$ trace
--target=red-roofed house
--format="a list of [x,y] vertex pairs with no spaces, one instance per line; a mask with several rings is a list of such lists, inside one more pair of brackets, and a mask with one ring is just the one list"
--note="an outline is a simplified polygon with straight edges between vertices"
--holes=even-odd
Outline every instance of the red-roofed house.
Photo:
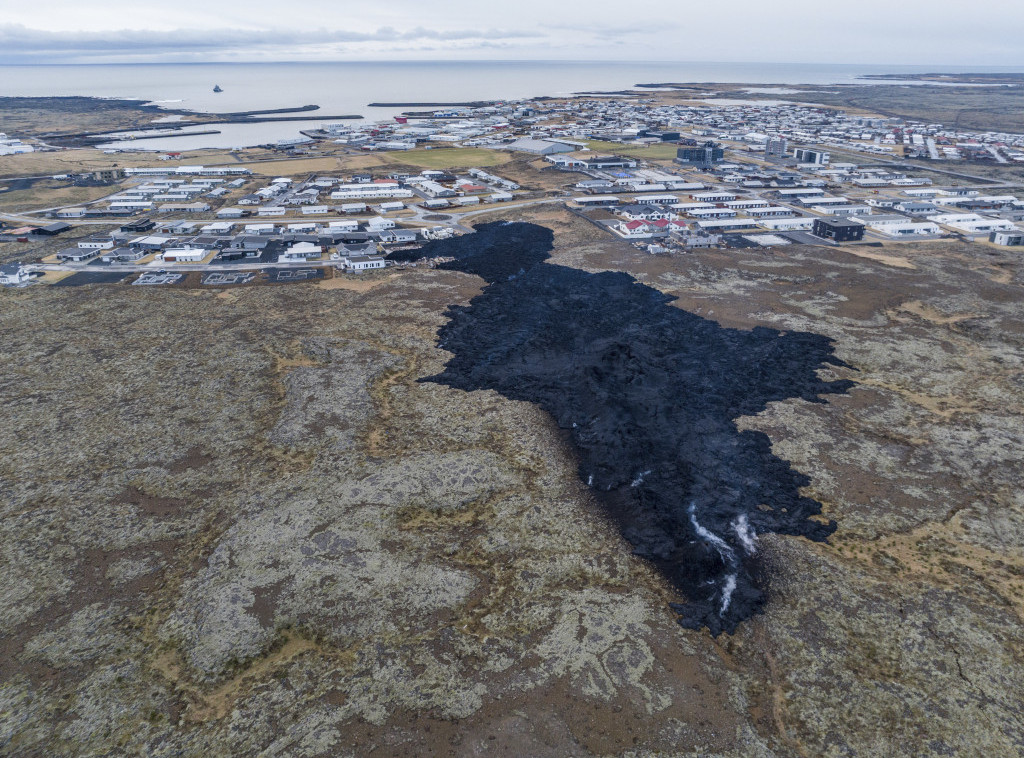
[[624,236],[641,238],[651,236],[651,227],[647,222],[636,220],[625,222],[619,222],[615,228]]

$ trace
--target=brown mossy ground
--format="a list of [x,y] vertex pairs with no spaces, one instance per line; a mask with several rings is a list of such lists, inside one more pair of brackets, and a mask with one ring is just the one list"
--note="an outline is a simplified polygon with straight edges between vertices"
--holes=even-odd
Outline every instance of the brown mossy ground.
[[594,270],[624,270],[679,298],[678,305],[731,326],[811,330],[832,337],[858,388],[821,406],[789,400],[739,424],[769,433],[777,453],[812,478],[808,491],[840,525],[829,545],[776,536],[760,544],[772,585],[767,612],[718,640],[676,626],[666,604],[676,598],[596,511],[553,422],[531,405],[415,381],[440,370],[447,356],[433,344],[448,304],[469,302],[483,282],[466,274],[420,269],[369,276],[375,287],[348,288],[319,284],[210,290],[97,286],[0,291],[0,517],[0,752],[6,755],[686,755],[767,756],[1013,755],[1022,751],[1020,703],[1024,694],[1024,502],[1019,493],[1024,365],[1018,258],[983,246],[937,243],[878,250],[913,264],[900,267],[833,249],[797,247],[650,257],[550,205],[515,215],[556,230],[554,262]]

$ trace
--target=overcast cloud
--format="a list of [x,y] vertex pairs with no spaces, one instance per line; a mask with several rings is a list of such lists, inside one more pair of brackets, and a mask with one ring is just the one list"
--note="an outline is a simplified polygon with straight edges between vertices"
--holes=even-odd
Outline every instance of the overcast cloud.
[[530,60],[744,61],[948,65],[1022,65],[1019,40],[1024,36],[1024,4],[995,0],[981,0],[955,7],[933,0],[859,0],[855,3],[815,0],[733,0],[728,4],[671,0],[622,3],[608,0],[515,0],[503,4],[468,0],[366,0],[362,2],[309,0],[295,4],[264,0],[209,0],[72,2],[68,0],[0,0],[0,63],[26,63],[220,61],[481,59]]

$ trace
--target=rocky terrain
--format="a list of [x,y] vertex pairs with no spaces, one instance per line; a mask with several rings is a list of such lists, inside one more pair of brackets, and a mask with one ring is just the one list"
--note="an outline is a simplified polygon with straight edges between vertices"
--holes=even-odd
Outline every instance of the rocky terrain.
[[838,363],[817,370],[819,380],[855,383],[822,403],[789,396],[735,422],[738,430],[767,434],[773,455],[807,479],[799,494],[822,504],[822,523],[837,522],[827,542],[763,533],[758,550],[768,589],[764,610],[720,637],[678,626],[669,605],[686,599],[630,545],[578,474],[579,461],[554,420],[534,403],[419,380],[442,374],[454,354],[436,344],[451,305],[469,305],[486,281],[462,271],[411,269],[350,281],[213,291],[103,285],[0,292],[0,568],[0,754],[16,756],[219,755],[357,756],[426,755],[1011,756],[1023,751],[1024,506],[1018,472],[1024,434],[1024,362],[1020,264],[1015,253],[948,242],[845,251],[795,246],[662,257],[643,254],[562,211],[547,209],[525,218],[554,230],[550,264],[586,272],[622,271],[675,299],[671,306],[727,329],[808,332],[830,339]]

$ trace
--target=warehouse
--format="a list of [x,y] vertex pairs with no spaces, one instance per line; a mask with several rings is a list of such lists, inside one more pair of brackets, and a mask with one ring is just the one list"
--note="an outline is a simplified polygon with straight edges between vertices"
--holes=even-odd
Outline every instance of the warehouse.
[[668,205],[674,204],[679,202],[679,197],[672,195],[646,195],[646,196],[634,198],[634,202],[638,204],[645,204]]
[[807,217],[798,217],[796,218],[785,218],[765,219],[759,220],[759,225],[767,229],[774,231],[812,231],[814,219]]
[[728,208],[710,208],[706,209],[694,209],[687,212],[691,217],[699,219],[723,219],[734,218],[738,215],[736,211]]
[[771,206],[767,207],[751,208],[745,210],[747,214],[755,218],[784,217],[796,215],[795,211],[790,208],[783,206]]
[[723,203],[738,200],[735,194],[717,191],[710,191],[710,192],[690,194],[693,201],[709,203]]
[[797,200],[801,205],[810,206],[844,205],[851,203],[848,198],[840,196],[825,196],[821,197],[815,196],[809,197],[802,197]]
[[697,226],[702,230],[711,231],[736,231],[746,229],[753,229],[757,228],[757,222],[751,219],[721,219],[717,220],[702,220],[697,222]]
[[848,216],[870,213],[870,207],[866,205],[839,205],[813,206],[812,210],[823,215]]
[[358,184],[354,185],[341,185],[331,193],[331,200],[381,199],[379,198],[408,198],[416,196],[412,190],[392,185]]
[[457,193],[452,189],[446,187],[432,180],[424,180],[417,183],[420,190],[432,198],[446,198],[455,197]]
[[825,195],[825,191],[819,188],[804,187],[798,188],[788,188],[776,190],[776,194],[780,197],[784,198],[809,197],[820,197]]
[[573,201],[580,205],[587,206],[614,206],[619,204],[620,200],[617,196],[609,195],[596,195],[585,197],[575,197]]

